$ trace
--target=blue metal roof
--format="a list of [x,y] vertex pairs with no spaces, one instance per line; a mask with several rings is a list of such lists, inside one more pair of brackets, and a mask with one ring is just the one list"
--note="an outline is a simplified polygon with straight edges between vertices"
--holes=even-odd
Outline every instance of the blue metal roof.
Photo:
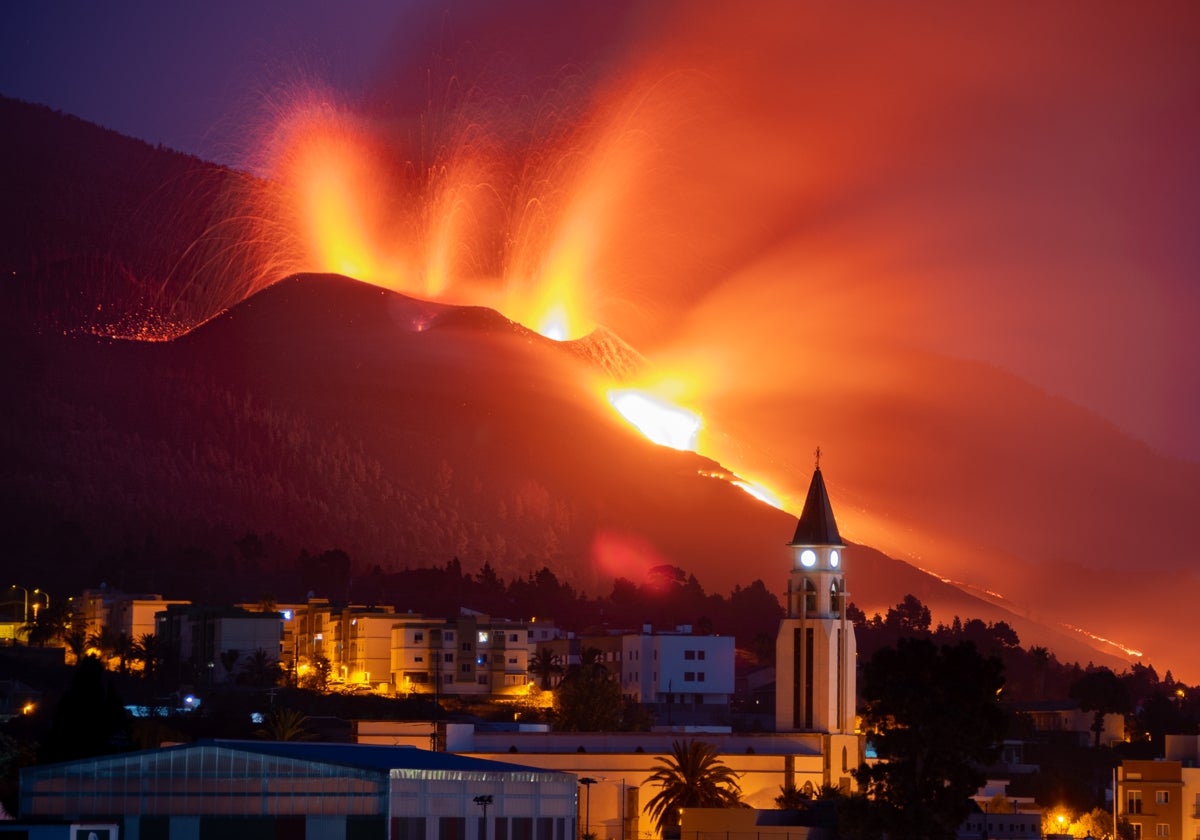
[[360,769],[386,772],[395,769],[427,771],[558,773],[528,766],[467,757],[451,753],[429,751],[411,746],[388,746],[345,743],[232,740],[215,739],[198,741],[175,749],[206,744],[228,749],[299,760],[338,765]]

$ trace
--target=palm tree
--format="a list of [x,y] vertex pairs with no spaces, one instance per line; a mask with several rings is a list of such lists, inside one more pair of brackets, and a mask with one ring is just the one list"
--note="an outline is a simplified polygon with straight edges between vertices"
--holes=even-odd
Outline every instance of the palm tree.
[[141,662],[143,666],[143,678],[148,681],[153,680],[158,670],[159,665],[163,658],[163,645],[159,638],[153,633],[144,633],[139,635],[133,644],[132,651],[132,659]]
[[88,635],[86,643],[87,647],[95,649],[99,654],[99,659],[106,669],[109,665],[109,661],[116,653],[120,645],[120,638],[115,628],[109,625],[104,625],[98,631]]
[[312,740],[316,737],[308,727],[309,721],[308,717],[298,710],[287,708],[278,708],[269,713],[264,721],[264,726],[255,733],[261,738],[278,741],[291,741]]
[[787,810],[802,810],[807,808],[811,802],[811,783],[809,783],[809,791],[799,788],[792,784],[779,786],[781,793],[775,797],[776,808]]
[[269,687],[279,685],[283,677],[283,673],[277,660],[273,657],[263,648],[258,648],[244,659],[241,673],[250,684],[259,687]]
[[558,656],[547,648],[541,648],[531,657],[528,664],[528,671],[539,678],[540,687],[544,690],[548,690],[551,678],[555,675],[562,674],[563,670]]
[[691,807],[736,807],[741,805],[741,790],[736,773],[721,761],[714,746],[704,741],[673,741],[671,758],[659,756],[654,759],[661,765],[644,782],[659,785],[661,790],[650,799],[644,808],[656,822],[659,833],[663,834],[667,828],[680,825],[680,809]]
[[86,629],[80,625],[73,625],[63,636],[64,644],[74,660],[77,661],[85,655],[87,646],[87,636]]
[[115,653],[118,658],[119,673],[123,674],[127,673],[129,661],[134,658],[134,652],[135,640],[129,635],[123,631],[118,634]]

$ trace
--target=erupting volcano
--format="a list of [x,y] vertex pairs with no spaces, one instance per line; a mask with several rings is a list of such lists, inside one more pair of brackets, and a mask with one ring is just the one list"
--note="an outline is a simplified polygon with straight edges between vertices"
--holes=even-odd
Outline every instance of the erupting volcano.
[[[413,11],[383,52],[371,82],[348,89],[333,78],[274,88],[221,170],[180,164],[130,200],[86,205],[96,237],[75,248],[39,235],[56,224],[58,195],[118,192],[108,172],[92,178],[84,154],[50,161],[35,143],[5,137],[5,159],[14,172],[52,172],[57,196],[12,217],[5,266],[17,279],[8,291],[51,332],[156,341],[215,353],[212,335],[235,335],[245,353],[270,354],[244,325],[275,334],[263,317],[300,318],[286,301],[299,275],[344,275],[392,294],[359,297],[343,322],[300,319],[317,369],[323,352],[354,370],[342,404],[377,405],[380,420],[343,421],[280,360],[224,359],[218,387],[269,395],[267,414],[316,401],[332,429],[355,428],[345,450],[364,452],[356,485],[401,497],[402,447],[373,438],[423,429],[408,451],[444,446],[465,460],[421,465],[446,490],[476,451],[503,437],[514,475],[536,461],[570,485],[558,456],[598,462],[556,444],[622,419],[671,452],[655,468],[796,513],[809,478],[814,445],[829,452],[828,480],[845,537],[900,558],[981,599],[1089,638],[1109,654],[1144,654],[1194,680],[1200,669],[1190,642],[1173,636],[1169,616],[1190,609],[1200,589],[1188,552],[1200,539],[1200,473],[1191,422],[1199,416],[1197,253],[1186,220],[1196,217],[1200,120],[1193,106],[1198,16],[1106,7],[1103,16],[1063,7],[1022,11],[938,5],[919,19],[896,10],[803,9],[767,4],[747,15],[719,3],[629,4],[602,13],[518,3],[502,12],[469,4],[435,20]],[[498,430],[465,393],[453,434],[382,398],[396,383],[367,378],[412,375],[452,412],[451,401],[418,371],[423,356],[487,370],[449,338],[503,357],[494,385],[551,407],[569,403],[576,429],[540,428],[555,457]],[[592,572],[614,573],[615,557],[690,565],[595,501],[595,533],[573,535]],[[556,558],[579,517],[532,479],[489,516],[553,523],[537,551]],[[488,532],[486,552],[462,538],[463,554],[508,556],[507,538]],[[509,417],[534,426],[561,416],[548,408]],[[103,206],[120,208],[117,234],[99,224]],[[746,567],[769,579],[775,558],[754,556]],[[694,530],[685,509],[657,517]],[[384,352],[400,353],[404,367],[376,364]],[[463,388],[482,389],[487,378],[463,378]],[[500,350],[477,334],[504,335]],[[260,374],[278,364],[279,386]],[[885,609],[899,593],[863,609]]]

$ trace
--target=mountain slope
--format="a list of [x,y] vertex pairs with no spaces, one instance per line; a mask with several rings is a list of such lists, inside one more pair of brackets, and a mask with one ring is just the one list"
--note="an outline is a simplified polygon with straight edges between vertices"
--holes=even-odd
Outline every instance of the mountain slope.
[[[344,548],[359,567],[490,562],[508,578],[550,563],[562,577],[592,591],[661,563],[677,564],[717,591],[761,577],[772,590],[783,584],[792,518],[705,474],[719,471],[711,460],[650,446],[613,416],[592,378],[645,363],[616,338],[557,346],[489,310],[425,303],[334,276],[291,277],[243,300],[261,281],[239,275],[237,262],[195,276],[182,269],[151,286],[159,266],[179,262],[194,231],[209,229],[217,204],[166,188],[194,166],[206,178],[220,170],[127,140],[57,115],[8,103],[15,119],[56,151],[38,165],[53,170],[56,154],[73,161],[42,181],[19,174],[36,144],[24,138],[3,164],[4,178],[33,194],[27,219],[3,234],[10,269],[3,287],[3,421],[0,425],[3,568],[27,580],[30,569],[50,569],[65,585],[146,581],[145,587],[227,594],[228,581],[245,581],[246,592],[290,568],[299,549]],[[739,431],[722,462],[750,467],[777,486],[803,492],[813,445],[832,453],[826,476],[844,534],[937,572],[934,577],[875,555],[861,577],[848,568],[853,596],[868,612],[885,609],[910,591],[928,601],[941,621],[957,614],[1011,620],[1026,643],[1051,639],[1038,625],[1076,624],[1115,638],[1131,631],[1155,663],[1186,679],[1196,667],[1190,641],[1171,632],[1200,589],[1185,547],[1195,543],[1196,469],[1154,455],[1095,418],[986,366],[942,358],[908,348],[843,345],[819,361],[797,355],[785,397],[717,391],[707,416],[713,429]],[[192,303],[228,310],[172,343],[109,341],[110,307],[144,317],[145,296],[197,322]],[[792,331],[772,329],[766,305],[759,320],[725,327],[749,331],[745,346],[759,348],[778,334],[792,351]],[[268,557],[251,561],[231,547],[248,529],[267,536]],[[107,173],[96,200],[74,200],[92,165]],[[163,200],[171,226],[155,226],[156,213],[121,214],[109,206],[155,207]],[[935,576],[961,580],[969,592],[993,590],[1009,597],[978,602]],[[1015,604],[1033,620],[984,611]],[[1092,659],[1085,647],[1073,653],[1049,641],[1062,658]],[[30,251],[14,231],[44,244]],[[130,165],[145,177],[121,178]]]

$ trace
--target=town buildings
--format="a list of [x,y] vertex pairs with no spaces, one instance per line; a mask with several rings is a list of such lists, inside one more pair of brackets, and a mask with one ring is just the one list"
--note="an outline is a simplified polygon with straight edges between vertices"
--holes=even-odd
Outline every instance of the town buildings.
[[1136,840],[1147,838],[1170,838],[1193,840],[1200,838],[1200,735],[1168,735],[1165,739],[1165,757],[1158,760],[1124,761],[1117,770],[1116,793],[1119,814],[1128,820],[1133,828]]
[[[586,826],[601,838],[631,840],[653,833],[640,809],[652,794],[645,781],[678,741],[702,737],[738,775],[746,803],[769,810],[783,786],[853,788],[852,771],[865,759],[863,739],[854,732],[854,635],[845,615],[844,552],[819,468],[791,543],[787,614],[778,631],[777,648],[785,665],[778,673],[784,715],[774,733],[733,733],[729,727],[672,722],[652,732],[606,733],[553,732],[547,727],[489,727],[439,721],[358,725],[358,745],[211,742],[34,768],[22,776],[22,815],[83,820],[101,816],[120,817],[128,836],[140,838],[274,836],[424,840],[568,840],[578,831],[580,784],[586,786]],[[312,598],[306,604],[263,610],[169,605],[156,620],[174,667],[217,682],[237,677],[230,650],[272,650],[298,674],[324,660],[334,681],[395,694],[421,692],[493,697],[514,696],[530,685],[530,658],[546,649],[567,668],[588,658],[605,665],[631,700],[680,710],[723,709],[732,693],[734,639],[690,633],[691,627],[573,636],[542,623],[501,620],[467,610],[446,620]]]

